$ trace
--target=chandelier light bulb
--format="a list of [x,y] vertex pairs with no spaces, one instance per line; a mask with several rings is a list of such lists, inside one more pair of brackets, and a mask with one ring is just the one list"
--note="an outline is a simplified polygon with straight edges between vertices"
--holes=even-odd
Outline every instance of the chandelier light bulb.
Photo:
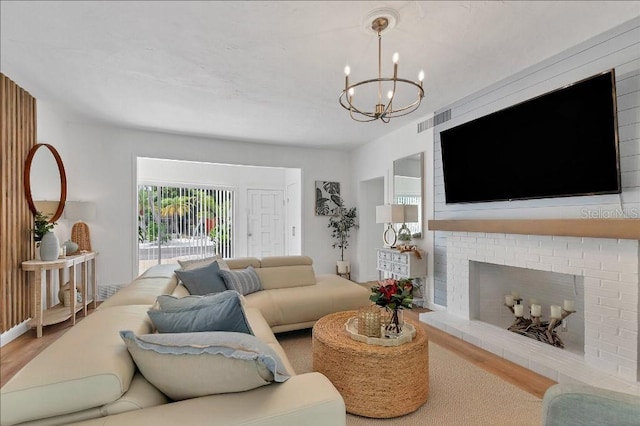
[[397,64],[399,60],[399,56],[398,52],[395,52],[392,57],[392,60],[394,64]]
[[425,75],[423,70],[421,70],[418,75],[418,79],[421,83],[424,79],[424,77]]
[[352,96],[354,95],[355,90],[353,87],[349,89],[348,92],[349,95]]
[[349,66],[347,66],[349,65],[345,66],[344,71],[345,75],[348,75],[346,76],[350,75],[350,71],[351,71]]
[[388,99],[391,99],[392,98],[394,93],[392,92],[394,91],[389,90],[387,94]]

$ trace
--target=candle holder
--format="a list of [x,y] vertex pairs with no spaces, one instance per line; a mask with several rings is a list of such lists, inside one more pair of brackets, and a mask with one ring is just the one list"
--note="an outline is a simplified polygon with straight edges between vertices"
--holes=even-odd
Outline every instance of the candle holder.
[[[558,326],[562,324],[564,319],[577,311],[573,310],[566,310],[562,306],[560,318],[552,318],[548,321],[543,321],[541,316],[531,316],[531,318],[521,317],[516,316],[514,321],[507,329],[515,333],[561,348],[565,347],[564,343],[555,330]],[[519,305],[522,300],[514,298],[515,304],[511,306],[506,303],[504,305],[515,315],[514,305]]]

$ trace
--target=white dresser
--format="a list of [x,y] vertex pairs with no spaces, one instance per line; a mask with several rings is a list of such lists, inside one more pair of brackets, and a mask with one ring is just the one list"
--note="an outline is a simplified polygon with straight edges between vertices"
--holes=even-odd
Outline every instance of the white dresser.
[[420,251],[421,259],[413,252],[406,252],[402,253],[395,249],[379,248],[377,251],[377,268],[380,278],[387,277],[392,277],[397,279],[404,278],[413,278],[415,283],[420,285],[420,289],[415,292],[414,303],[423,307],[425,302],[422,296],[425,290],[427,271],[427,256],[424,251]]

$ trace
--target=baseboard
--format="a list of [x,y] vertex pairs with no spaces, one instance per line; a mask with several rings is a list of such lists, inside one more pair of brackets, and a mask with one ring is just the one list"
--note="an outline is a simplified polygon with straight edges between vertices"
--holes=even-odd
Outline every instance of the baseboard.
[[13,327],[7,331],[0,334],[0,347],[2,347],[20,336],[30,330],[27,324],[29,320],[25,320],[25,321]]

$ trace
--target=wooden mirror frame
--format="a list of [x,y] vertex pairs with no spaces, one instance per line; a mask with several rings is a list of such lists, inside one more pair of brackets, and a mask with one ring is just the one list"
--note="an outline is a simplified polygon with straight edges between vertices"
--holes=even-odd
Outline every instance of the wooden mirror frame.
[[39,143],[33,146],[30,150],[26,159],[24,174],[24,185],[25,193],[29,207],[33,214],[36,215],[38,211],[33,200],[31,190],[31,168],[33,159],[38,149],[44,146],[51,152],[54,157],[58,167],[60,178],[61,187],[60,196],[57,209],[53,216],[48,220],[51,224],[60,218],[64,209],[67,193],[67,182],[65,169],[61,158],[57,150],[50,144]]

